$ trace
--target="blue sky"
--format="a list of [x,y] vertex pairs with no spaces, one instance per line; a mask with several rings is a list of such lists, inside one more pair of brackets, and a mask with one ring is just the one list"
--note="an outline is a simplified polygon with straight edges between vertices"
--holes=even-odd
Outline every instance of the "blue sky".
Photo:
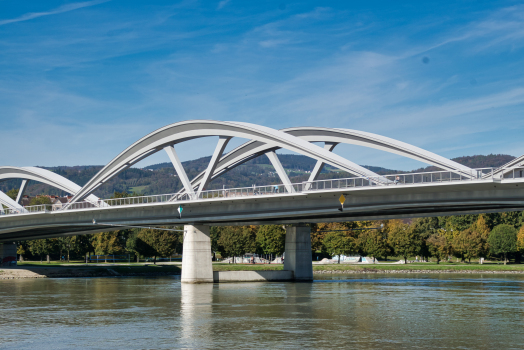
[[[518,156],[524,153],[524,6],[515,1],[402,1],[346,1],[298,2],[276,1],[254,2],[230,0],[169,2],[165,1],[0,1],[0,143],[0,165],[103,165],[140,137],[164,125],[187,119],[210,119],[252,122],[275,128],[306,125],[356,129],[380,134],[411,143],[449,158],[465,155],[503,153]],[[338,146],[336,152],[360,164],[407,170],[421,166],[418,162],[381,152],[348,146]],[[193,141],[178,148],[181,158],[186,160],[211,154],[215,140]],[[161,153],[140,162],[144,165],[168,161],[167,155]]]

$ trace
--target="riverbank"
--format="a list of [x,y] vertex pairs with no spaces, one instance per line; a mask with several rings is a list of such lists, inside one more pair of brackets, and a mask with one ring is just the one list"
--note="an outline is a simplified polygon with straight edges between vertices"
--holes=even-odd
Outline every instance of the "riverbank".
[[21,266],[6,268],[0,268],[0,280],[5,279],[45,278],[61,278],[84,277],[125,277],[148,276],[157,276],[180,275],[181,271],[180,266],[168,265],[153,265],[131,266],[116,266],[112,265],[107,267],[78,265],[74,266],[65,266],[57,265],[43,266],[23,265]]
[[[124,277],[181,275],[181,263],[175,264],[106,264],[87,265],[83,264],[53,264],[25,263],[16,267],[8,268],[0,268],[0,279],[49,278],[96,277]],[[325,265],[313,264],[313,271],[314,275],[329,274],[374,274],[378,273],[395,274],[402,273],[435,274],[457,273],[464,274],[524,274],[524,264],[503,265],[493,263],[489,264],[431,263],[414,263],[405,265],[397,264],[335,264]],[[245,264],[230,264],[216,263],[212,265],[214,271],[283,271],[283,264],[263,264],[259,265]]]

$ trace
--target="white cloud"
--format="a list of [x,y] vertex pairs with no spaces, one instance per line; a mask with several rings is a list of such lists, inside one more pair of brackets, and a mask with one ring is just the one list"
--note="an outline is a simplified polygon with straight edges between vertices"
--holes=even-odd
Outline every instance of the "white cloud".
[[13,23],[25,21],[40,17],[59,14],[75,10],[100,4],[111,0],[95,0],[91,1],[81,2],[63,5],[55,9],[45,12],[38,12],[28,13],[16,18],[12,19],[0,20],[0,26]]
[[223,0],[219,2],[217,6],[217,10],[219,10],[225,7],[231,0]]

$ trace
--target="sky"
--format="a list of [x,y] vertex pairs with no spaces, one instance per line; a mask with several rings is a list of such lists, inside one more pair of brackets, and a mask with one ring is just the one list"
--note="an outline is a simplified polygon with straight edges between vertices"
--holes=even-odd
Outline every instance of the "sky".
[[[450,158],[468,155],[500,153],[518,156],[524,153],[524,5],[516,1],[283,1],[254,2],[233,0],[211,1],[23,1],[0,0],[0,165],[23,166],[104,165],[139,138],[165,125],[189,119],[206,119],[249,122],[277,129],[295,126],[337,127],[367,131],[400,140]],[[380,151],[355,146],[341,145],[334,152],[359,164],[406,170],[418,168],[422,163]],[[177,149],[182,161],[210,155],[216,142],[214,137],[180,144]],[[142,161],[138,166],[170,161],[166,154],[158,153]],[[228,150],[243,141],[237,140],[230,143]]]

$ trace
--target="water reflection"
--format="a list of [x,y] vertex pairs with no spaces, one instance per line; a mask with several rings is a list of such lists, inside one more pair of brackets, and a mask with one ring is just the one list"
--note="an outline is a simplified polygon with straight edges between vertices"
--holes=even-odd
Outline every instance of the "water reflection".
[[188,344],[194,344],[197,339],[202,337],[207,338],[211,333],[212,324],[213,288],[213,284],[188,284],[184,283],[180,285],[181,291],[181,301],[180,314],[182,338],[183,343]]
[[352,348],[356,349],[441,348],[451,349],[464,348],[486,349],[497,348],[520,348],[524,338],[521,334],[524,323],[524,277],[520,276],[380,275],[365,276],[329,276],[311,283],[257,283],[181,284],[178,278],[99,278],[77,279],[13,280],[0,282],[0,305],[5,322],[1,326],[0,349],[110,348],[115,349],[142,348],[168,349],[177,348]]

